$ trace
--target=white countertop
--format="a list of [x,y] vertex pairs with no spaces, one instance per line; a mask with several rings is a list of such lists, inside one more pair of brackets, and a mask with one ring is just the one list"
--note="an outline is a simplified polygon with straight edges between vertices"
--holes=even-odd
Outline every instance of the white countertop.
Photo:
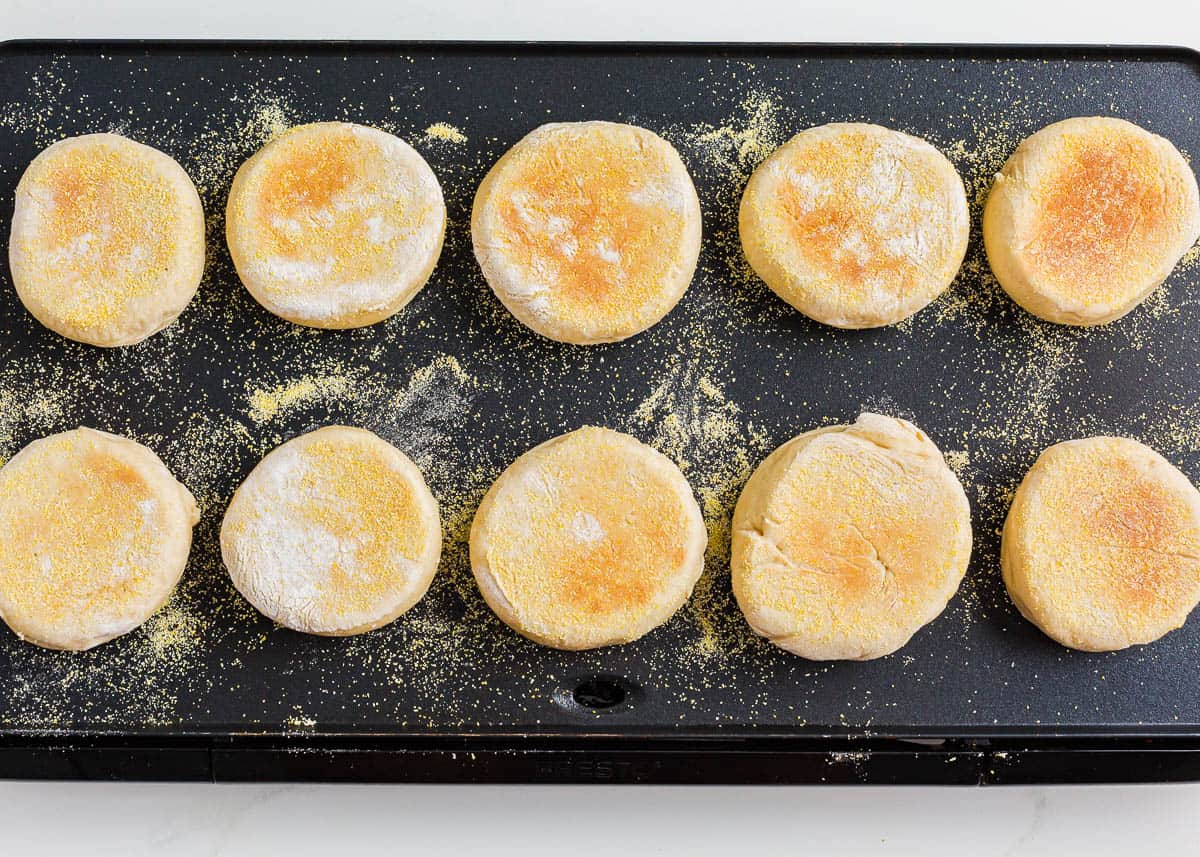
[[[751,850],[760,855],[790,854],[997,855],[1192,854],[1200,847],[1200,786],[1005,788],[762,788],[360,786],[265,786],[0,782],[0,855],[105,855],[170,857],[254,855],[354,855],[362,853],[572,855],[650,854],[729,855]],[[491,0],[86,0],[0,0],[0,37],[174,37],[863,41],[939,41],[1182,44],[1200,48],[1200,8],[1195,0],[1055,4],[1044,0],[1007,0],[1003,3],[806,0],[671,0]]]

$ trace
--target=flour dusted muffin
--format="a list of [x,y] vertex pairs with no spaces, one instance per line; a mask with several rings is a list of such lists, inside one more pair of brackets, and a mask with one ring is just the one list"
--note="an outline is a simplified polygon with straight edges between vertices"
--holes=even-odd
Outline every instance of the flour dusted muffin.
[[384,131],[350,123],[324,122],[293,127],[270,141],[239,168],[231,188],[226,215],[226,239],[239,276],[253,297],[269,311],[294,323],[323,328],[349,328],[373,324],[399,312],[426,283],[440,256],[447,218],[440,184],[426,161],[407,143]]
[[669,459],[630,436],[604,428],[586,427],[545,442],[524,454],[505,470],[486,494],[476,514],[470,533],[470,558],[473,572],[487,604],[515,631],[539,643],[559,649],[587,649],[633,641],[667,620],[686,601],[701,573],[707,537],[701,513],[687,481]]
[[472,213],[472,238],[475,254],[492,291],[517,319],[545,337],[577,345],[619,341],[651,327],[674,307],[690,284],[697,263],[701,234],[701,214],[694,186],[680,157],[670,144],[648,130],[630,125],[596,121],[542,125],[521,140],[494,165],[477,190]]
[[372,630],[391,622],[418,602],[430,585],[440,557],[441,531],[437,505],[416,465],[400,451],[367,430],[332,425],[292,439],[265,456],[237,490],[225,514],[220,535],[222,557],[236,588],[265,616],[295,631],[324,635],[350,635]]
[[0,617],[21,638],[52,649],[86,650],[137,628],[167,601],[184,570],[191,544],[191,530],[200,518],[194,499],[151,450],[132,440],[84,427],[32,441],[0,469]]
[[1152,642],[1182,625],[1200,599],[1200,494],[1183,474],[1152,449],[1130,439],[1104,436],[1059,443],[1045,450],[1027,473],[1015,495],[1003,530],[1001,560],[1003,577],[1011,598],[1022,614],[1052,638],[1066,646],[1087,651],[1109,651]]
[[22,303],[38,321],[66,338],[107,347],[134,344],[172,324],[199,288],[205,261],[205,219],[198,193],[183,168],[165,153],[115,134],[104,133],[68,138],[51,145],[32,161],[17,186],[8,255],[14,284]]
[[787,651],[815,660],[876,658],[897,651],[919,629],[941,613],[966,573],[972,544],[969,504],[961,486],[935,445],[918,429],[906,421],[864,412],[854,424],[823,428],[801,434],[776,449],[755,471],[740,496],[734,512],[731,558],[734,596],[753,630]]
[[952,283],[968,247],[969,218],[963,183],[951,163],[927,141],[872,124],[836,123],[804,130],[778,149],[756,169],[745,189],[739,212],[739,229],[745,256],[754,270],[778,296],[812,319],[840,328],[866,328],[894,324],[912,315],[939,296]]
[[1127,314],[1161,284],[1200,234],[1200,193],[1191,168],[1170,142],[1128,122],[1110,117],[1071,118],[1045,127],[1022,142],[998,174],[984,210],[983,233],[989,263],[1000,284],[1015,301],[1032,314],[1049,321],[1069,325],[1097,325]]

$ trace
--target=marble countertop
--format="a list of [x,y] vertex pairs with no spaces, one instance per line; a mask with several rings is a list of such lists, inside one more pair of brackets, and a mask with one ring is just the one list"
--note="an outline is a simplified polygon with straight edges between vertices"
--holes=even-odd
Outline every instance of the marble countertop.
[[1193,854],[1196,850],[1200,786],[1004,788],[752,787],[271,786],[171,784],[0,783],[0,834],[5,855],[73,857],[245,857],[399,853],[448,855],[609,857],[616,853],[728,857],[735,854],[894,855],[998,857],[1002,855]]

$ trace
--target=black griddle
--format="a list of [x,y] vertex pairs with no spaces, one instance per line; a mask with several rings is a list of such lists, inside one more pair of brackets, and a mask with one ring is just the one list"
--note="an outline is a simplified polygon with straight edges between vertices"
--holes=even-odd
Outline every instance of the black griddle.
[[[1018,616],[999,582],[998,534],[1011,492],[1042,447],[1066,438],[1109,432],[1141,438],[1200,481],[1199,303],[1194,255],[1143,308],[1104,328],[1077,330],[1040,323],[1009,302],[987,272],[978,233],[979,204],[993,175],[1019,140],[1053,120],[1084,114],[1120,115],[1167,137],[1193,158],[1200,157],[1200,55],[1183,49],[1090,47],[346,43],[14,42],[0,47],[0,191],[6,236],[16,180],[37,151],[61,136],[114,129],[171,153],[197,181],[209,217],[210,261],[199,297],[172,328],[138,346],[108,352],[64,340],[34,322],[0,273],[0,455],[7,457],[35,437],[83,424],[127,434],[152,446],[200,498],[204,514],[183,583],[167,609],[140,630],[85,654],[41,651],[0,628],[0,776],[44,778],[509,782],[882,782],[975,783],[1200,779],[1200,619],[1153,645],[1111,654],[1084,654],[1059,647]],[[813,664],[753,638],[730,597],[726,538],[729,511],[748,472],[773,446],[814,425],[850,421],[864,408],[909,417],[928,432],[961,474],[974,508],[975,550],[967,580],[944,614],[895,655],[867,663]],[[581,653],[553,652],[517,637],[490,614],[472,584],[463,540],[477,499],[504,467],[533,444],[588,422],[619,428],[658,445],[682,465],[703,501],[713,539],[704,579],[691,604],[668,623],[632,645]],[[706,222],[699,273],[678,307],[651,331],[620,344],[582,348],[551,343],[522,328],[492,297],[472,257],[467,225],[473,192],[489,165],[541,122],[598,119],[635,122],[675,143],[696,180]],[[747,271],[736,241],[736,207],[746,176],[773,147],[805,127],[831,121],[874,121],[928,138],[955,161],[973,199],[974,232],[966,266],[947,295],[901,326],[860,332],[827,329],[788,309]],[[224,196],[236,167],[282,125],[333,118],[380,126],[412,142],[430,162],[446,190],[451,227],[431,283],[394,319],[357,331],[310,331],[269,316],[238,284],[222,240]],[[393,441],[421,464],[442,506],[447,530],[443,564],[428,597],[392,626],[355,639],[319,639],[272,627],[234,593],[220,564],[215,532],[232,490],[266,451],[285,439],[332,421],[362,425]]]

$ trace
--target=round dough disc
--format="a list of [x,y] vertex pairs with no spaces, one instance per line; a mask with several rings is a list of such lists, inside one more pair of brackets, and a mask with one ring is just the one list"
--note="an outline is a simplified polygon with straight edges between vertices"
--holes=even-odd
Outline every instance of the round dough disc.
[[872,124],[837,123],[808,129],[793,137],[758,167],[747,184],[739,210],[739,231],[745,255],[753,269],[777,295],[804,314],[820,322],[842,328],[866,328],[894,324],[912,315],[939,296],[952,283],[966,253],[970,219],[962,180],[946,157],[924,140]]
[[236,588],[260,612],[278,624],[305,633],[333,636],[359,634],[390,623],[422,599],[433,578],[441,552],[441,529],[437,505],[416,465],[403,453],[369,431],[343,426],[328,426],[290,440],[266,455],[238,488],[226,512],[220,532],[221,554]]
[[17,186],[9,251],[13,283],[22,302],[38,321],[66,338],[107,347],[134,344],[172,324],[196,293],[203,273],[205,257],[205,221],[200,199],[192,182],[179,164],[162,152],[112,133],[67,138],[51,145],[32,161]]
[[648,130],[630,125],[596,121],[542,125],[521,140],[495,164],[477,190],[472,213],[472,239],[476,257],[493,292],[517,319],[544,337],[577,345],[619,341],[651,327],[673,308],[689,286],[697,264],[701,237],[701,213],[694,186],[678,153],[669,143]]
[[1200,197],[1195,176],[1177,149],[1168,141],[1124,120],[1102,117],[1068,119],[1043,128],[1021,143],[996,177],[983,215],[983,234],[990,267],[1005,291],[1027,311],[1050,322],[1072,325],[1094,325],[1112,321],[1129,312],[1163,282],[1200,234]]
[[690,486],[673,462],[633,437],[603,428],[585,427],[546,442],[525,453],[504,471],[486,494],[473,521],[470,536],[470,564],[484,598],[497,615],[515,631],[539,643],[559,649],[580,650],[633,641],[667,620],[685,603],[702,571],[708,534]]
[[153,451],[133,440],[81,427],[31,442],[0,469],[0,616],[18,636],[49,649],[86,650],[128,632],[142,624],[167,601],[184,570],[199,512],[191,493],[174,478]]
[[409,144],[383,131],[350,123],[328,122],[297,126],[275,137],[240,167],[231,186],[226,215],[226,237],[238,275],[253,297],[270,312],[295,323],[322,328],[349,328],[373,324],[398,312],[425,284],[437,263],[444,239],[446,214],[440,183],[425,160]]
[[1087,651],[1111,651],[1151,642],[1182,625],[1200,598],[1200,494],[1181,472],[1152,449],[1130,439],[1104,436],[1055,444],[1041,454],[1018,487],[1003,530],[1001,554],[1002,575],[1012,600],[1022,614],[1052,638],[1066,646]]
[[915,632],[940,614],[959,586],[968,566],[972,542],[969,504],[962,488],[935,445],[919,429],[905,421],[864,412],[854,424],[823,428],[799,435],[778,448],[757,468],[740,496],[733,516],[732,559],[733,592],[753,631],[788,651],[813,660],[864,660],[888,655],[905,645]]

